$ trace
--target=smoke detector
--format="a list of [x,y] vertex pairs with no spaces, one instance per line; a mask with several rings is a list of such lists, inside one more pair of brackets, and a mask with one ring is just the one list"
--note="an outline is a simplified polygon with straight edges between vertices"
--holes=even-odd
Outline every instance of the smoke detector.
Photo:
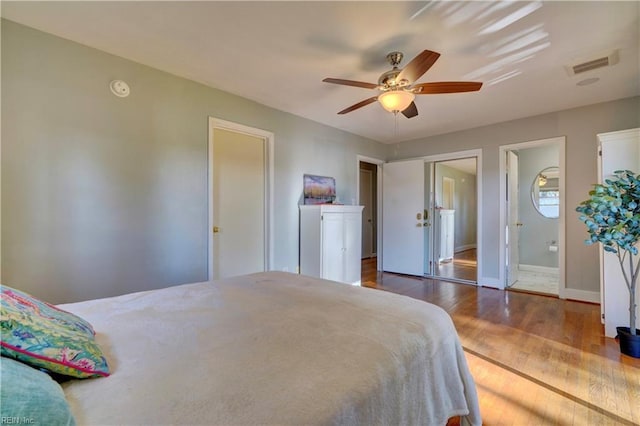
[[565,65],[565,69],[569,76],[573,76],[593,70],[614,65],[619,62],[618,50],[614,50],[602,55],[597,55],[585,60],[576,61],[573,64]]
[[125,97],[129,96],[130,92],[130,89],[127,83],[121,80],[112,80],[109,85],[111,92],[115,95],[119,97]]

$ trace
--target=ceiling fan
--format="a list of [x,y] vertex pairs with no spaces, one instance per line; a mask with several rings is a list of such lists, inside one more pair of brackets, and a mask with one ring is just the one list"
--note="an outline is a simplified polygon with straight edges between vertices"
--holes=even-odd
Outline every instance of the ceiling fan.
[[428,50],[424,50],[412,60],[402,69],[397,68],[403,58],[403,52],[390,52],[386,57],[393,68],[380,76],[377,84],[357,81],[333,78],[325,78],[322,82],[379,90],[380,94],[357,103],[337,113],[346,114],[377,101],[388,111],[395,113],[401,112],[405,117],[410,118],[417,116],[418,112],[414,101],[415,95],[471,92],[480,90],[482,82],[432,82],[415,84],[416,80],[429,70],[440,56],[439,53]]

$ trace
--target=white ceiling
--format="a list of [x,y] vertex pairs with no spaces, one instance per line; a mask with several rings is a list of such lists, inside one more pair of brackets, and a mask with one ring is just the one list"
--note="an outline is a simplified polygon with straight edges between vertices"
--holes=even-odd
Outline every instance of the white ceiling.
[[[16,2],[2,1],[2,17],[235,94],[254,101],[382,142],[389,143],[440,134],[640,94],[640,2],[579,1],[447,2],[430,1],[412,2],[241,2]],[[464,80],[484,81],[481,92],[417,96],[416,102],[420,115],[414,118],[396,117],[375,103],[343,116],[335,113],[377,93],[373,90],[322,83],[325,76],[376,83],[379,75],[390,68],[384,56],[395,49],[405,53],[404,65],[425,48],[441,53],[439,61],[417,82]],[[603,56],[617,48],[620,60],[616,65],[569,77],[563,66]],[[575,84],[593,76],[600,79],[596,84],[581,86]]]

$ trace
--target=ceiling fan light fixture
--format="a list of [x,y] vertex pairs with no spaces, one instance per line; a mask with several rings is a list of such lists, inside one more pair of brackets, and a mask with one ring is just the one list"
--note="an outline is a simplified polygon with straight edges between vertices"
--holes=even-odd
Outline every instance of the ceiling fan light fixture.
[[394,90],[390,91],[387,91],[378,96],[378,100],[385,110],[392,112],[399,112],[404,110],[415,100],[415,95],[411,92],[403,90]]

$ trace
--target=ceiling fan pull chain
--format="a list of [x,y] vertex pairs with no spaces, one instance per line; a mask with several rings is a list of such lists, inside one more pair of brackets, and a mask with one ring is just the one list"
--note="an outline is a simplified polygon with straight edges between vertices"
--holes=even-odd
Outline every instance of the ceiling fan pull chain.
[[398,115],[398,111],[395,111],[393,112],[394,116],[394,124],[395,122],[394,129],[394,138],[397,139],[399,135]]

